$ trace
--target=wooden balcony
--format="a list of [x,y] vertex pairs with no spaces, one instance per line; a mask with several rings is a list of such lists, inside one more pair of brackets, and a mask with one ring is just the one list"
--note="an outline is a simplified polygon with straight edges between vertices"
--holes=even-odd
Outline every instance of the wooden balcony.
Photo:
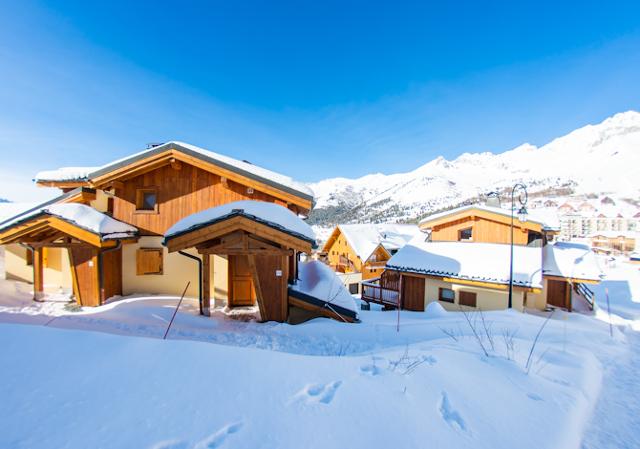
[[361,282],[362,290],[361,299],[366,302],[380,304],[389,307],[397,307],[400,299],[399,282],[399,278],[396,273],[391,274],[385,271],[381,277]]

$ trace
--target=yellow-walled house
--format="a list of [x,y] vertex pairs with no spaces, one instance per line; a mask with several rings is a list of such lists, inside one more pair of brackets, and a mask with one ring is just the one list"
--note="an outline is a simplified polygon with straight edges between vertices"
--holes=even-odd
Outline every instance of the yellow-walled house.
[[[211,303],[232,307],[256,305],[263,320],[287,321],[289,306],[288,287],[297,283],[299,255],[310,254],[315,244],[313,232],[303,220],[313,207],[313,194],[307,186],[281,174],[189,144],[171,141],[99,167],[76,167],[40,172],[35,180],[39,186],[62,189],[59,197],[23,212],[0,223],[0,244],[5,247],[5,277],[33,283],[35,300],[53,291],[69,291],[80,305],[98,306],[114,296],[138,293],[180,295],[188,284],[186,295],[200,298],[201,313],[207,314]],[[204,211],[219,215],[214,222],[206,222],[196,231],[177,236],[166,234],[172,227],[183,220],[190,220]],[[297,306],[320,307],[304,303],[315,299],[299,294],[293,300]],[[354,321],[356,315],[347,309],[342,319]],[[274,217],[275,223],[264,217]]]
[[[505,229],[505,222],[511,223],[510,212],[487,206],[465,206],[424,219],[420,225],[427,234],[412,240],[388,261],[380,279],[373,282],[363,282],[362,300],[422,312],[430,302],[439,302],[445,309],[456,310],[460,308],[490,310],[508,308],[511,251],[510,228]],[[512,307],[518,310],[533,309],[542,310],[551,306],[571,310],[577,307],[593,308],[594,296],[588,285],[599,283],[601,274],[594,252],[586,245],[551,241],[558,229],[541,221],[521,221],[516,217],[514,224],[514,235]]]

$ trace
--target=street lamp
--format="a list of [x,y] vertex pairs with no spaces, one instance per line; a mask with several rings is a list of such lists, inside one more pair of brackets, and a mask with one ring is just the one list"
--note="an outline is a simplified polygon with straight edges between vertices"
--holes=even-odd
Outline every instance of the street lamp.
[[511,222],[510,261],[509,291],[508,302],[508,309],[512,308],[513,280],[513,266],[514,244],[514,217],[516,193],[518,190],[518,194],[517,198],[520,206],[518,212],[518,218],[520,222],[525,222],[527,219],[527,211],[526,206],[528,199],[528,195],[525,184],[520,183],[516,183],[513,188],[511,194]]

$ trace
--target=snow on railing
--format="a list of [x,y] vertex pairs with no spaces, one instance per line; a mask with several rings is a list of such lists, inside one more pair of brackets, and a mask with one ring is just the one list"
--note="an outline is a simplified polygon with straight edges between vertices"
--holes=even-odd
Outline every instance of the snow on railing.
[[364,281],[361,283],[362,287],[362,293],[361,298],[363,301],[396,306],[398,305],[399,293],[398,291],[381,287],[378,283]]

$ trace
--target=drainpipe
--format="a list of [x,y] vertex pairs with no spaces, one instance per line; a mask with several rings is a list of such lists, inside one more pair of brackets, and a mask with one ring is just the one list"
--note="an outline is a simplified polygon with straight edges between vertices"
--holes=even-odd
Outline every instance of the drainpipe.
[[199,311],[200,315],[204,315],[203,306],[203,297],[202,292],[203,288],[202,283],[202,261],[200,258],[180,250],[177,252],[181,255],[196,261],[198,264],[198,279],[199,291],[198,295],[199,301]]
[[102,305],[103,300],[106,300],[107,298],[102,299],[104,294],[103,289],[104,279],[103,258],[103,254],[114,251],[119,250],[122,245],[120,240],[115,247],[104,250],[98,252],[98,265],[99,279],[100,305]]

